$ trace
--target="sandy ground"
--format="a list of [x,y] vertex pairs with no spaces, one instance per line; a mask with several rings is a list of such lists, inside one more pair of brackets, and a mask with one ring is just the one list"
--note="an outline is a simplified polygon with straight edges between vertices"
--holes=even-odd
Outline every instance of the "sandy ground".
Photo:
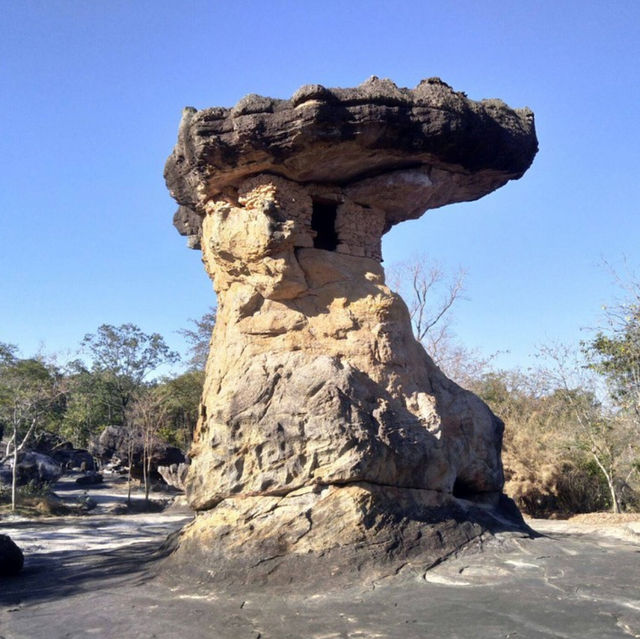
[[528,520],[543,535],[534,539],[511,533],[480,541],[426,573],[410,565],[396,576],[376,583],[355,579],[351,588],[319,591],[309,597],[294,589],[230,591],[165,572],[158,549],[167,534],[183,525],[192,516],[183,510],[151,515],[113,516],[108,510],[124,497],[120,491],[105,487],[96,513],[88,516],[35,521],[2,520],[0,530],[11,535],[24,549],[27,557],[24,572],[15,579],[0,581],[0,639],[99,637],[103,638],[276,639],[343,639],[507,638],[511,639],[640,637],[640,517],[586,517],[563,521]]
[[[96,503],[96,507],[87,516],[45,517],[36,520],[18,516],[5,516],[0,519],[0,532],[7,534],[20,546],[27,559],[27,567],[34,556],[66,552],[80,553],[121,549],[133,544],[157,543],[193,517],[192,513],[185,508],[174,508],[165,512],[144,514],[116,515],[112,512],[116,506],[124,506],[127,501],[126,483],[121,481],[113,482],[107,479],[106,483],[88,487],[80,487],[75,484],[75,476],[62,478],[55,488],[56,494],[66,502],[73,503],[87,495]],[[142,504],[143,500],[142,491],[138,488],[132,492],[132,501]],[[174,496],[152,493],[151,498],[170,500]]]

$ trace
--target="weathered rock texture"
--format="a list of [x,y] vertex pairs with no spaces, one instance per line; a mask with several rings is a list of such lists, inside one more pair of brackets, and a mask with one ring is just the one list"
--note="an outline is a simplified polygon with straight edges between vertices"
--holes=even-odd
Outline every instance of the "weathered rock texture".
[[309,570],[330,572],[414,556],[433,562],[487,528],[488,511],[499,509],[503,480],[500,452],[503,425],[482,402],[444,376],[413,336],[405,303],[385,285],[380,249],[381,235],[395,224],[447,203],[476,199],[524,173],[538,149],[530,110],[512,110],[497,99],[475,103],[436,79],[424,81],[415,90],[399,89],[391,81],[373,78],[356,89],[326,89],[317,85],[302,87],[289,102],[250,95],[232,109],[185,110],[177,144],[164,172],[170,190],[181,206],[174,221],[192,246],[201,246],[204,264],[215,285],[219,307],[186,489],[191,505],[203,512],[182,536],[178,556],[194,558],[214,574],[286,579]]

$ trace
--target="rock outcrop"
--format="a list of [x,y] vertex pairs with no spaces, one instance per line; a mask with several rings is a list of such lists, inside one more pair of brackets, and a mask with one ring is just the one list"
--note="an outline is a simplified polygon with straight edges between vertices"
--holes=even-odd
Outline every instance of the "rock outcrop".
[[424,81],[415,90],[399,89],[389,81],[373,78],[356,89],[326,89],[317,85],[303,87],[288,102],[250,95],[232,109],[184,110],[177,146],[166,164],[166,182],[180,206],[174,223],[199,248],[218,297],[218,313],[186,486],[188,500],[201,514],[182,535],[176,557],[191,561],[222,578],[283,580],[377,566],[384,562],[435,561],[493,525],[506,513],[500,452],[503,426],[483,402],[445,377],[413,336],[407,305],[386,286],[381,261],[381,236],[395,224],[447,203],[476,199],[524,174],[538,149],[530,110],[512,110],[496,99],[475,103],[436,79]]
[[175,463],[167,466],[158,466],[158,472],[166,484],[178,490],[183,491],[185,490],[185,483],[189,468],[189,463]]
[[[56,482],[63,475],[63,468],[51,457],[44,454],[32,451],[27,451],[19,455],[16,476],[16,484],[20,486],[32,483],[36,485],[49,484]],[[6,465],[0,465],[0,485],[4,484],[10,485],[12,481],[13,471],[13,460],[11,458]]]
[[67,469],[76,470],[95,470],[95,463],[92,455],[86,449],[77,449],[73,445],[56,434],[44,431],[36,437],[32,447],[35,452],[44,454],[50,457],[65,470]]
[[[90,442],[89,449],[94,456],[104,464],[115,464],[123,468],[131,464],[131,473],[133,478],[140,480],[143,476],[144,442],[144,435],[142,431],[117,425],[110,425],[103,430],[98,438]],[[158,472],[158,466],[184,463],[185,457],[181,450],[154,437],[149,449],[150,475],[153,480],[160,480],[161,476]]]

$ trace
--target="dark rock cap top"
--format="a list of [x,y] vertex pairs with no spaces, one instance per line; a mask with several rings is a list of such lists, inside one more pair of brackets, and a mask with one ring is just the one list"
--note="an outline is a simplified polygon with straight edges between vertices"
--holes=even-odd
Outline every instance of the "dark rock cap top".
[[538,148],[532,111],[527,108],[514,110],[496,98],[474,102],[436,77],[424,80],[414,89],[399,88],[391,80],[373,77],[357,87],[329,89],[317,84],[303,86],[287,101],[252,94],[243,98],[232,108],[213,107],[199,111],[190,107],[184,109],[177,143],[165,166],[165,179],[173,197],[184,207],[183,217],[201,214],[200,206],[207,200],[236,187],[249,176],[269,172],[302,183],[326,183],[355,188],[365,179],[411,169],[429,177],[432,171],[444,171],[455,176],[454,185],[436,198],[423,195],[412,201],[401,202],[387,210],[388,226],[420,215],[425,209],[453,202],[477,199],[511,180],[520,178],[531,164]]

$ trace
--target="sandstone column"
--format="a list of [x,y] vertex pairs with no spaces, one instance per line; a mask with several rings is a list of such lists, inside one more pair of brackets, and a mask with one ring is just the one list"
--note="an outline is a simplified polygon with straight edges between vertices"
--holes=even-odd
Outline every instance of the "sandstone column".
[[327,89],[319,85],[304,86],[288,101],[249,95],[232,108],[184,109],[178,142],[164,170],[168,186],[180,206],[174,221],[193,248],[200,248],[218,297],[218,310],[187,485],[188,500],[201,513],[182,536],[175,556],[207,570],[214,579],[239,581],[303,579],[309,575],[349,574],[356,567],[374,571],[409,561],[428,564],[487,529],[506,522],[515,512],[502,494],[503,478],[500,454],[503,425],[480,400],[445,377],[413,337],[408,309],[385,284],[380,239],[393,225],[449,203],[477,199],[525,173],[538,148],[530,110],[512,110],[499,100],[471,101],[436,78],[424,81],[411,91],[375,77],[354,89]]

